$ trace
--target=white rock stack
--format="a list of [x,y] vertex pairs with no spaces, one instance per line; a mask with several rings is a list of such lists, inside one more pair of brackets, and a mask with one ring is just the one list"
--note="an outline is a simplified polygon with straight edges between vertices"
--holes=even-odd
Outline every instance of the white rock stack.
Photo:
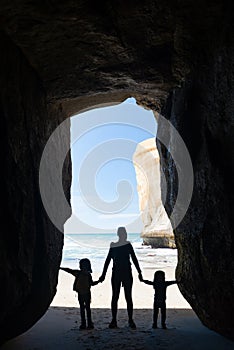
[[133,161],[136,173],[138,197],[139,199],[139,206],[144,227],[141,235],[143,239],[144,244],[150,245],[153,247],[168,247],[173,248],[175,247],[174,236],[171,224],[164,207],[161,199],[160,178],[160,162],[159,155],[154,138],[151,138],[139,143],[133,156]]

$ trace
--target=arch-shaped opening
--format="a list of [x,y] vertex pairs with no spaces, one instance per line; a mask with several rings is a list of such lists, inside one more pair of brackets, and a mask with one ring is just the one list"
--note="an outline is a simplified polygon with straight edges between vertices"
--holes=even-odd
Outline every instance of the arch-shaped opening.
[[[80,258],[90,257],[93,267],[93,277],[97,279],[101,274],[105,259],[111,242],[116,240],[116,231],[118,226],[126,226],[128,233],[128,238],[133,244],[145,277],[152,280],[155,270],[164,269],[167,279],[174,279],[177,260],[177,253],[172,236],[173,232],[161,200],[159,155],[156,146],[157,122],[153,111],[137,105],[135,99],[131,97],[116,106],[104,102],[100,104],[98,109],[83,108],[81,113],[71,117],[71,145],[72,171],[71,201],[72,207],[72,215],[65,225],[65,241],[62,265],[73,269],[77,268]],[[138,281],[136,270],[134,276],[137,284],[136,288],[144,291],[134,293],[134,307],[139,308],[150,307],[153,301],[149,298],[144,302],[141,296],[146,294],[147,288]],[[179,292],[178,288],[174,285],[169,292],[170,299],[169,306],[190,307]],[[97,286],[99,293],[99,298],[95,305],[99,307],[108,307],[106,293],[110,293],[111,284],[107,282],[104,288]],[[52,304],[62,306],[61,295],[65,290],[64,283],[68,284],[68,277],[61,271],[59,282],[58,292]],[[122,295],[121,305],[124,306],[125,302]],[[69,299],[74,297],[71,291]],[[125,180],[121,187],[120,181]],[[113,107],[107,108],[107,104]]]

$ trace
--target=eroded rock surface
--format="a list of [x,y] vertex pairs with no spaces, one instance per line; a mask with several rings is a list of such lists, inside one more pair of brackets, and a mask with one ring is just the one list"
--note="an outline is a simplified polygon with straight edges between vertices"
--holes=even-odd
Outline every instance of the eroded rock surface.
[[[14,0],[1,2],[1,27],[6,34],[1,35],[1,100],[0,104],[1,122],[1,182],[2,194],[0,264],[1,306],[1,334],[2,340],[12,337],[30,327],[45,311],[55,292],[59,262],[61,257],[62,237],[49,221],[41,204],[38,188],[38,170],[41,154],[47,139],[57,125],[65,118],[83,109],[106,103],[119,102],[130,96],[134,96],[140,104],[161,113],[171,121],[180,132],[189,150],[193,162],[195,178],[194,194],[188,213],[175,233],[179,254],[177,276],[181,281],[179,287],[204,324],[221,333],[229,336],[234,333],[234,301],[233,258],[234,254],[233,233],[233,194],[234,160],[233,129],[234,101],[233,90],[234,39],[233,30],[234,20],[231,2],[218,0],[209,1],[108,1],[39,1]],[[166,210],[170,216],[177,191],[177,177],[170,154],[158,143],[163,170],[167,179]],[[159,122],[159,131],[168,134],[170,130],[162,130]],[[69,187],[69,175],[63,184]]]
[[[1,147],[1,196],[2,204],[0,213],[1,217],[0,256],[0,341],[6,340],[23,332],[33,325],[45,312],[50,304],[56,291],[58,271],[61,258],[63,242],[63,234],[53,226],[42,205],[39,189],[39,166],[42,152],[48,138],[61,119],[61,113],[55,108],[51,114],[47,109],[45,92],[40,80],[20,51],[7,36],[1,33],[0,83]],[[65,193],[69,193],[70,174],[67,170],[70,163],[68,158],[64,165]],[[69,140],[69,128],[60,143],[63,148]],[[58,208],[64,220],[69,217],[70,212],[64,212]],[[53,159],[56,168],[57,159]]]
[[133,156],[133,161],[135,169],[137,182],[137,188],[139,203],[139,207],[143,224],[143,229],[141,234],[144,244],[150,245],[154,248],[166,247],[173,248],[175,247],[173,230],[170,222],[162,202],[161,196],[160,161],[158,152],[156,148],[156,142],[154,138],[151,138],[139,143]]

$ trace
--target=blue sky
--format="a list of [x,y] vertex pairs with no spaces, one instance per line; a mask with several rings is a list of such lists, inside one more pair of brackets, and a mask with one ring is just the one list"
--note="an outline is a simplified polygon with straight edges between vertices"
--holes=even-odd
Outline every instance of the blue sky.
[[65,233],[85,233],[114,232],[118,226],[126,226],[129,232],[140,232],[142,227],[139,212],[136,178],[132,158],[138,143],[149,138],[155,137],[157,126],[153,113],[137,105],[135,99],[130,98],[120,104],[109,107],[94,109],[80,114],[71,118],[71,142],[72,176],[71,199],[73,214],[65,225]]

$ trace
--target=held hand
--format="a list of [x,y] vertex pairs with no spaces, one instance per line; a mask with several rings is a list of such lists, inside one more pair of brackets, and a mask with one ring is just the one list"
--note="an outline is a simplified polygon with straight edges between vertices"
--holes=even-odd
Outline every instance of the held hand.
[[143,282],[143,280],[142,273],[139,273],[138,277],[141,282]]
[[99,282],[101,282],[101,283],[105,280],[105,276],[101,275],[99,278]]

